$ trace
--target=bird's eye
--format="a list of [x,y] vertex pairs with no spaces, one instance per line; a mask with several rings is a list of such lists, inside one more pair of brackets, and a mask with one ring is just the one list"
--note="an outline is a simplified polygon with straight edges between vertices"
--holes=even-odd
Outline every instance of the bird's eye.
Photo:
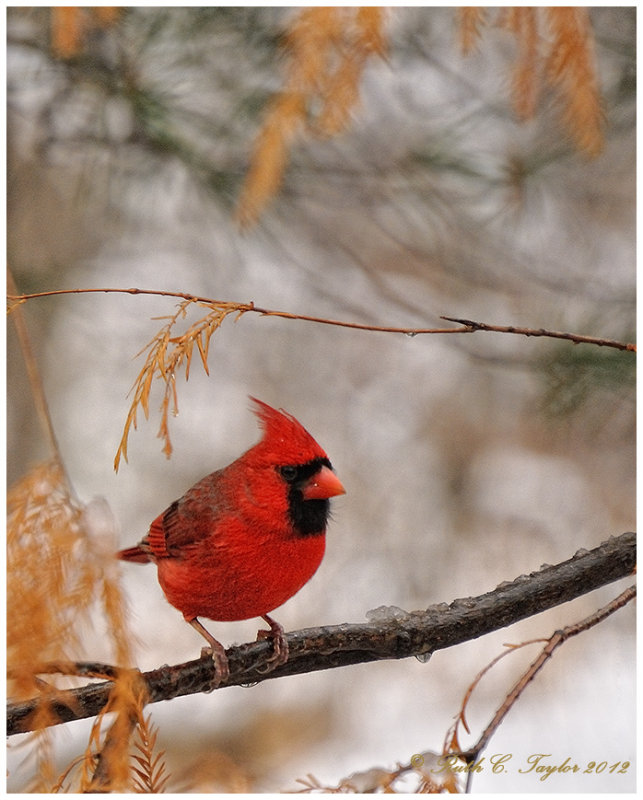
[[280,466],[280,472],[282,476],[286,482],[291,483],[296,479],[297,475],[297,471],[296,467],[292,466]]

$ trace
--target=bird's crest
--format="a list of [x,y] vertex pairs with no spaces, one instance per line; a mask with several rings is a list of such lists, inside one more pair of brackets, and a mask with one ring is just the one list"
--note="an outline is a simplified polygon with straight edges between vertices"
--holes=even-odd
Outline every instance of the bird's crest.
[[317,458],[327,458],[326,454],[316,441],[296,419],[282,409],[277,410],[260,400],[250,397],[254,406],[253,411],[259,419],[260,425],[264,432],[264,436],[261,442],[254,448],[258,450],[266,450],[272,457],[276,455],[282,464],[303,464]]

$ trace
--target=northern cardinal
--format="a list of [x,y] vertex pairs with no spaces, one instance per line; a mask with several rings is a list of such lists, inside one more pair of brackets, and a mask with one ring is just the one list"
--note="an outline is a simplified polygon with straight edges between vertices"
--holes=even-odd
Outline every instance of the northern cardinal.
[[137,546],[116,553],[121,560],[158,565],[158,579],[168,601],[182,613],[184,617],[209,643],[216,670],[215,686],[228,678],[229,670],[224,647],[200,623],[199,616],[221,622],[263,617],[271,631],[259,631],[258,638],[272,638],[274,647],[273,666],[287,661],[288,651],[282,626],[267,614],[295,594],[313,576],[323,558],[330,497],[346,493],[335,473],[325,452],[293,416],[250,397],[264,433],[263,439],[227,467],[205,476],[152,522],[148,533]]

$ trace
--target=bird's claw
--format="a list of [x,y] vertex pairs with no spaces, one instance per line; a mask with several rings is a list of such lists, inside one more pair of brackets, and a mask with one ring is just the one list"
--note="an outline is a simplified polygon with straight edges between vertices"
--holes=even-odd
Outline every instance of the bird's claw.
[[207,691],[212,691],[228,680],[230,674],[228,661],[225,649],[222,644],[215,639],[200,622],[197,618],[191,618],[185,617],[187,622],[205,638],[210,645],[201,649],[201,658],[208,656],[212,659],[214,664],[215,674]]
[[277,667],[287,662],[289,654],[289,649],[287,640],[286,640],[283,627],[278,623],[267,615],[262,617],[268,624],[271,630],[259,630],[257,634],[257,642],[266,639],[271,639],[273,643],[273,654],[268,660],[266,667],[262,669],[257,668],[258,673],[265,674],[273,670]]
[[224,652],[222,653],[211,647],[203,647],[201,651],[201,658],[210,657],[214,664],[215,674],[206,693],[208,693],[219,687],[221,683],[227,682],[229,675],[229,666],[227,657]]

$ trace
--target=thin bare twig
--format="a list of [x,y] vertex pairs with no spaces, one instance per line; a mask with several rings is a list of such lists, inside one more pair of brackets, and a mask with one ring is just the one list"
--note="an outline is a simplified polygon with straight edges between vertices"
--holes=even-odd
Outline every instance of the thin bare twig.
[[[37,363],[35,358],[26,324],[20,308],[16,308],[16,312],[13,317],[14,326],[18,337],[36,411],[43,432],[48,444],[51,455],[56,461],[66,480],[68,486],[70,486],[64,467],[44,391]],[[16,285],[10,269],[7,269],[7,279],[9,287],[12,292],[16,292]],[[12,297],[16,295],[8,295]]]
[[501,660],[507,656],[512,654],[523,647],[537,643],[547,642],[547,638],[539,638],[522,642],[516,645],[506,645],[507,649],[501,652],[480,670],[467,689],[457,716],[454,723],[447,732],[443,749],[443,754],[448,754],[456,752],[461,752],[458,739],[458,728],[461,723],[465,730],[469,735],[470,729],[466,717],[466,710],[469,702],[476,688],[484,676]]
[[[294,313],[257,306],[253,302],[243,303],[216,300],[183,292],[132,288],[99,288],[54,290],[24,295],[9,294],[9,312],[17,309],[29,299],[66,294],[109,293],[143,294],[181,299],[175,314],[157,318],[168,320],[138,355],[145,354],[145,362],[132,387],[132,399],[114,461],[114,467],[117,472],[122,458],[127,461],[129,433],[137,427],[137,416],[139,409],[149,418],[150,393],[158,378],[164,386],[160,408],[161,419],[157,436],[164,442],[163,451],[169,459],[172,452],[169,420],[170,411],[178,414],[178,397],[176,379],[179,370],[183,370],[187,381],[193,353],[198,351],[204,371],[209,375],[208,356],[211,338],[231,314],[237,320],[246,313],[253,312],[261,315],[367,331],[404,334],[411,337],[423,334],[454,334],[473,333],[480,330],[564,339],[577,343],[584,343],[635,351],[635,345],[602,338],[585,336],[571,333],[511,326],[499,326],[450,317],[441,318],[461,325],[456,328],[414,328],[398,326],[382,326]],[[175,328],[180,320],[185,319],[192,306],[205,308],[207,313],[181,333],[175,335]]]
[[[440,317],[447,321],[456,322],[462,327],[454,328],[420,328],[397,326],[381,326],[292,313],[284,311],[267,309],[251,303],[226,304],[234,307],[239,315],[249,312],[257,313],[263,316],[273,316],[288,319],[342,327],[367,331],[404,334],[410,337],[427,334],[458,334],[485,331],[519,334],[527,336],[542,336],[607,347],[636,352],[636,345],[614,340],[571,333],[511,326],[498,326],[445,316]],[[210,298],[179,292],[133,288],[91,288],[87,289],[66,289],[18,295],[8,294],[9,312],[25,301],[41,297],[71,294],[98,293],[119,293],[151,295],[177,298],[203,304],[220,304],[224,302]]]
[[556,649],[570,638],[593,627],[624,606],[636,597],[636,586],[630,586],[609,603],[581,621],[556,631],[547,641],[545,646],[539,655],[513,687],[494,716],[481,735],[476,744],[459,754],[466,761],[476,760],[480,752],[484,749],[506,715],[527,686],[553,654]]
[[626,343],[610,339],[543,329],[535,329],[523,327],[493,325],[481,322],[445,316],[440,317],[445,320],[458,323],[464,326],[472,332],[479,331],[487,331],[523,335],[529,337],[547,337],[568,340],[576,344],[585,343],[614,348],[625,351],[636,352],[636,345],[632,343]]
[[[549,638],[541,652],[512,688],[475,744],[466,750],[456,752],[446,753],[445,757],[452,755],[470,764],[475,762],[483,751],[509,711],[513,706],[527,686],[553,655],[556,649],[572,637],[593,627],[624,606],[636,597],[636,586],[630,586],[609,603],[582,620],[557,631]],[[467,790],[468,791],[473,772],[467,772]],[[493,665],[501,657],[513,651],[505,651],[488,666]],[[464,723],[464,702],[459,717]],[[470,687],[465,702],[472,692]],[[481,677],[481,672],[474,683]]]

